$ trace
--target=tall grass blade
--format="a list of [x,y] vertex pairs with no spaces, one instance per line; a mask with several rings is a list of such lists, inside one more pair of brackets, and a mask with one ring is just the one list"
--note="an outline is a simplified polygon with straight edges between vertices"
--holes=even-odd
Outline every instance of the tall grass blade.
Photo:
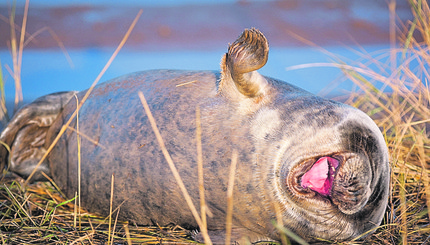
[[196,135],[197,151],[197,155],[198,177],[199,187],[200,205],[202,224],[202,228],[201,226],[202,232],[208,233],[207,232],[206,206],[205,199],[204,179],[203,170],[203,155],[202,150],[201,131],[200,110],[200,109],[197,105],[196,110]]
[[307,242],[299,236],[295,234],[295,233],[284,227],[279,225],[276,221],[272,221],[272,223],[275,227],[277,229],[281,232],[285,234],[297,243],[301,245],[309,245],[309,243]]
[[225,244],[230,244],[231,242],[232,223],[233,211],[233,192],[235,176],[238,157],[238,153],[236,149],[234,149],[232,153],[232,157],[230,169],[229,174],[228,184],[227,191],[227,207],[226,228],[226,233]]
[[156,124],[155,120],[144,96],[142,92],[139,90],[138,95],[144,108],[149,120],[160,147],[165,158],[184,197],[197,223],[201,230],[202,234],[204,238],[205,244],[212,244],[212,243],[207,233],[203,233],[203,224],[201,219],[184,184],[174,163],[167,150],[161,135]]
[[96,85],[107,70],[117,55],[124,45],[126,41],[130,35],[143,11],[140,10],[133,21],[120,43],[106,64],[86,93],[79,104],[77,110],[70,116],[69,120],[65,123],[56,137],[48,148],[46,152],[42,157],[34,169],[34,170],[25,181],[26,186],[35,173],[38,167],[44,162],[48,155],[69,126],[73,120],[74,120],[78,110],[80,109],[87,99]]
[[112,215],[113,200],[114,188],[114,174],[112,174],[111,179],[111,185],[110,202],[109,218],[109,222],[108,237],[108,244],[110,244],[111,234]]
[[4,85],[3,75],[2,68],[2,64],[0,59],[0,97],[1,95],[0,102],[0,110],[1,108],[0,115],[0,121],[4,127],[9,120],[8,111],[7,111],[5,94]]

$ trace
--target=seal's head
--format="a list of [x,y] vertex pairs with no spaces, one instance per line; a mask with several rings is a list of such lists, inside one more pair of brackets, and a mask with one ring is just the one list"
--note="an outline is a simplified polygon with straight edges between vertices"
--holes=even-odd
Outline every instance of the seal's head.
[[[389,189],[389,178],[388,151],[384,140],[378,128],[372,120],[362,112],[354,108],[328,100],[319,99],[319,102],[298,109],[302,113],[284,113],[284,123],[278,132],[280,138],[273,168],[267,169],[270,174],[267,181],[272,184],[276,201],[282,203],[284,220],[284,224],[297,233],[311,241],[318,238],[333,240],[347,240],[358,237],[379,225],[382,219],[387,204]],[[291,104],[285,103],[281,106],[290,111]]]
[[[281,213],[283,225],[309,241],[315,241],[319,238],[333,240],[348,240],[359,236],[378,226],[382,219],[387,204],[389,187],[389,176],[388,151],[382,135],[378,127],[366,114],[355,108],[333,101],[318,97],[293,86],[271,78],[259,75],[256,71],[266,63],[268,54],[267,40],[257,29],[246,30],[230,47],[221,64],[223,78],[220,85],[222,93],[238,103],[243,112],[251,116],[251,132],[257,154],[256,163],[259,167],[258,173],[254,173],[262,196],[266,201],[266,207],[278,205],[274,210]],[[275,229],[264,233],[272,233],[272,237],[280,236]]]

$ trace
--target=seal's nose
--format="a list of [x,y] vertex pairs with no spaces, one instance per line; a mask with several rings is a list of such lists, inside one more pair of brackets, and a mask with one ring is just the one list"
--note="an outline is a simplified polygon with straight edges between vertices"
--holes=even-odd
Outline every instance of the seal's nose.
[[340,211],[346,214],[353,214],[361,210],[366,204],[371,194],[371,190],[370,186],[372,178],[372,173],[369,161],[366,155],[362,154],[348,154],[345,161],[339,169],[334,179],[332,191],[330,196],[334,204],[338,207]]

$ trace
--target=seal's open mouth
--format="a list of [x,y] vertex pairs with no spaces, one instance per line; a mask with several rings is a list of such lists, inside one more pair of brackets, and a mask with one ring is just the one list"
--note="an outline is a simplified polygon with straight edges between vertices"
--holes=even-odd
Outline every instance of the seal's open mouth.
[[314,197],[319,199],[322,198],[326,200],[331,198],[334,187],[339,170],[345,161],[345,157],[339,153],[334,155],[324,155],[306,160],[294,167],[287,176],[287,185],[290,191],[301,197]]
[[346,214],[352,214],[358,212],[366,203],[371,193],[370,184],[372,175],[368,157],[364,154],[350,153],[335,153],[335,154],[319,156],[305,160],[291,169],[286,178],[286,188],[295,196],[303,200],[308,200],[312,202],[316,200],[322,201],[323,203],[335,205],[340,211]]
[[310,189],[324,196],[329,196],[332,188],[336,170],[339,165],[339,161],[337,159],[330,157],[321,157],[314,163],[310,170],[305,173],[301,178],[301,187]]

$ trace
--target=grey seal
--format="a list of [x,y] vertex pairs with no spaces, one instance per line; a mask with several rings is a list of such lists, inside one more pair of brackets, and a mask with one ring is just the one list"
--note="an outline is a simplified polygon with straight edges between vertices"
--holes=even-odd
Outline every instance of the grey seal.
[[[215,243],[224,243],[227,202],[227,187],[232,151],[238,152],[233,200],[232,235],[233,241],[247,241],[280,240],[280,233],[272,223],[279,216],[284,226],[310,242],[316,242],[319,238],[339,241],[352,239],[380,225],[387,204],[390,172],[387,147],[379,128],[366,114],[355,108],[330,100],[318,97],[288,83],[258,74],[257,70],[265,65],[268,58],[269,46],[263,34],[255,29],[246,29],[230,47],[222,58],[220,72],[206,71],[150,70],[126,75],[97,85],[79,112],[79,131],[81,138],[82,179],[81,184],[82,207],[106,215],[109,211],[111,174],[115,176],[113,206],[121,205],[119,218],[142,224],[162,224],[174,223],[190,229],[196,229],[197,225],[176,183],[157,142],[138,96],[138,90],[144,94],[165,141],[166,146],[195,205],[199,202],[197,178],[196,127],[195,112],[199,107],[201,114],[204,179],[206,204],[212,215],[207,220],[209,235]],[[28,176],[62,127],[76,109],[77,100],[81,101],[86,91],[51,94],[40,98],[19,111],[1,134],[0,139],[11,147],[11,155],[1,146],[0,155],[3,166],[10,160],[9,169],[24,177]],[[75,118],[70,127],[76,129],[65,132],[36,173],[34,180],[43,180],[42,170],[51,176],[69,198],[74,196],[78,185],[78,150]]]

